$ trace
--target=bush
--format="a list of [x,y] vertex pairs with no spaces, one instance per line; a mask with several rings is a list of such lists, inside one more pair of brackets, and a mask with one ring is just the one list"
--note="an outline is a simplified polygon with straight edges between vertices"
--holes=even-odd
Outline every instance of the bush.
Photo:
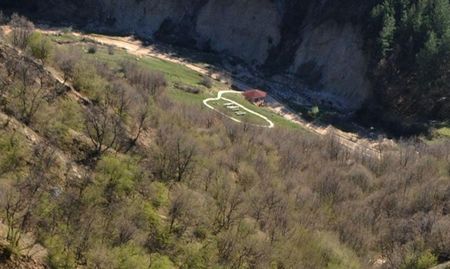
[[91,99],[95,101],[99,101],[106,88],[108,84],[104,79],[97,74],[97,71],[94,65],[90,64],[83,62],[85,63],[78,64],[75,68],[73,80],[73,84],[76,89],[80,91],[85,93]]
[[173,264],[169,258],[170,257],[159,255],[161,254],[153,254],[151,260],[150,269],[170,269],[175,268],[174,264]]
[[199,88],[188,85],[178,84],[179,83],[175,84],[175,88],[176,88],[185,92],[187,92],[193,94],[198,94],[202,91]]
[[27,150],[23,145],[23,141],[19,140],[17,136],[3,133],[4,132],[0,132],[0,152],[3,152],[0,156],[0,175],[13,171],[18,171],[16,170],[24,164],[25,157],[27,154]]
[[121,198],[125,197],[133,191],[136,181],[141,177],[141,171],[132,158],[125,156],[121,156],[105,155],[99,162],[96,168],[96,173],[95,180],[97,185],[104,188],[107,194],[110,199],[118,200]]
[[162,183],[158,182],[152,182],[150,186],[150,190],[153,195],[152,195],[151,199],[152,205],[158,208],[162,206],[166,206],[168,203],[168,197],[169,195],[167,187]]
[[51,54],[52,50],[52,45],[50,40],[46,37],[41,34],[42,33],[34,32],[30,37],[28,43],[32,56],[41,61],[44,63],[48,60]]
[[48,106],[47,109],[38,115],[38,122],[40,123],[38,128],[39,132],[45,136],[49,140],[61,147],[72,142],[70,134],[70,130],[81,131],[84,127],[81,108],[77,102],[68,98],[61,100],[59,100],[51,106]]
[[400,268],[404,269],[427,269],[437,265],[438,263],[437,257],[430,252],[432,251],[426,251],[417,255],[411,255],[406,258],[406,260],[405,264]]
[[115,51],[115,50],[114,46],[110,45],[109,47],[108,45],[108,54],[110,55],[114,55]]
[[204,76],[200,83],[202,85],[209,89],[213,87],[213,81],[210,77],[206,76]]
[[77,64],[80,60],[82,57],[81,51],[76,47],[68,47],[70,48],[62,49],[58,49],[55,54],[54,60],[56,64],[63,73],[65,82],[70,78],[74,76],[74,72]]
[[93,44],[89,46],[87,52],[90,54],[95,54],[97,51],[97,45],[95,44]]
[[[143,248],[130,244],[128,245],[123,245],[115,248],[112,252],[114,257],[116,257],[117,268],[122,269],[128,268],[145,269],[149,269],[148,265],[152,261]],[[165,263],[167,264],[162,263],[161,266],[156,268],[170,268],[170,263]]]

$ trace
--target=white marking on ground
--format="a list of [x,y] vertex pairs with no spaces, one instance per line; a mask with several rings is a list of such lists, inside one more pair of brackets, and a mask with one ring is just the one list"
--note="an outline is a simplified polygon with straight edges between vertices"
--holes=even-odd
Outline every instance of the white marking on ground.
[[234,121],[239,123],[243,122],[240,120],[230,116],[220,111],[208,103],[211,101],[218,101],[221,99],[231,103],[239,107],[243,110],[244,110],[265,120],[268,124],[267,126],[253,124],[260,127],[269,128],[274,128],[274,123],[269,119],[265,116],[258,113],[242,105],[237,102],[227,98],[221,96],[226,93],[242,94],[238,91],[229,90],[225,90],[227,91],[219,91],[217,97],[213,98],[208,98],[204,100],[203,99],[203,104],[207,107]]

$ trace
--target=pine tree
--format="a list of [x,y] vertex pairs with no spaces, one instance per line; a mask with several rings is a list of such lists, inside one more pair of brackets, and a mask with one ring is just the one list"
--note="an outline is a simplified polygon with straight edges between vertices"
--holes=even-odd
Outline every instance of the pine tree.
[[396,21],[394,16],[393,15],[389,13],[385,15],[383,22],[383,27],[380,33],[380,37],[379,38],[381,54],[384,59],[386,57],[388,52],[392,50],[393,44],[396,28]]

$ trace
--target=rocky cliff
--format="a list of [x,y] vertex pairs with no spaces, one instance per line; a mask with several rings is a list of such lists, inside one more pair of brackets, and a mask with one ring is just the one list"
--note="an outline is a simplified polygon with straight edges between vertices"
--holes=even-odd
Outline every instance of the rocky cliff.
[[188,1],[170,0],[54,0],[43,1],[7,0],[1,5],[30,11],[41,18],[58,21],[67,20],[126,34],[132,33],[149,38],[155,38],[180,45],[211,50],[239,58],[252,65],[259,67],[270,75],[287,73],[307,83],[313,90],[320,91],[331,98],[338,97],[346,100],[348,108],[357,109],[371,93],[370,84],[367,78],[367,60],[363,48],[363,38],[361,32],[361,20],[371,7],[370,1],[342,0],[195,0]]

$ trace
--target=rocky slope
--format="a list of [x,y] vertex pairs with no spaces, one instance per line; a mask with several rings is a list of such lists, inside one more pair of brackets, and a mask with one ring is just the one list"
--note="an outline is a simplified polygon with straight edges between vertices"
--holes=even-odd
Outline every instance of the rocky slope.
[[18,8],[42,19],[59,21],[68,20],[92,27],[127,34],[134,33],[147,38],[154,38],[175,44],[211,50],[239,58],[252,65],[260,67],[269,74],[289,74],[308,84],[312,89],[323,92],[322,96],[339,97],[346,100],[349,108],[356,109],[370,96],[371,88],[367,78],[367,60],[364,52],[360,21],[372,6],[371,1],[341,0],[203,0],[186,1],[166,0],[96,0],[92,1],[56,0],[31,2],[23,0],[8,0],[0,6]]

